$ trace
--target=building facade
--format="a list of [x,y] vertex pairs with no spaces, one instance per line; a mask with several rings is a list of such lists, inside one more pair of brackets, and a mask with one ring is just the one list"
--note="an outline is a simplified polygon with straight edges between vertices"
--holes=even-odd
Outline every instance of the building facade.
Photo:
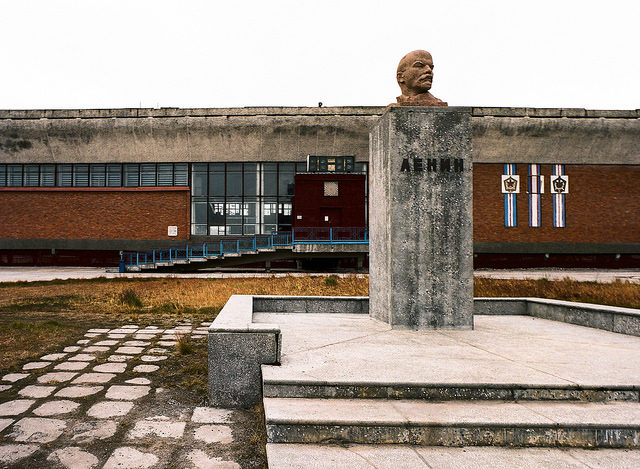
[[[333,108],[142,109],[0,111],[0,265],[59,264],[113,264],[121,251],[144,249],[237,236],[286,231],[306,223],[295,218],[298,207],[309,211],[319,203],[295,191],[298,184],[313,184],[314,174],[351,174],[364,187],[359,210],[366,224],[366,182],[369,152],[369,128],[384,111],[384,107],[343,107]],[[474,249],[477,266],[501,267],[547,265],[627,267],[640,265],[640,113],[636,111],[595,111],[580,109],[472,108],[474,209]],[[347,220],[361,219],[350,215],[338,224],[351,227]]]

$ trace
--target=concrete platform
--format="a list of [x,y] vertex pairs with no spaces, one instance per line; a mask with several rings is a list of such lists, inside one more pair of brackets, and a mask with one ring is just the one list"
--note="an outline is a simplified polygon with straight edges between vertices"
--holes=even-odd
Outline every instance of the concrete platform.
[[507,468],[530,469],[544,468],[549,469],[635,469],[640,467],[640,451],[636,450],[605,449],[601,450],[542,448],[508,448],[474,447],[455,448],[439,447],[426,447],[403,445],[353,445],[346,447],[335,445],[326,445],[270,444],[266,445],[270,469],[417,469],[421,468],[456,469],[464,468],[485,469]]
[[314,314],[254,313],[253,323],[278,324],[282,332],[282,366],[262,366],[264,386],[279,384],[296,385],[348,384],[377,385],[416,385],[433,388],[444,385],[530,389],[602,389],[631,391],[630,398],[637,401],[640,388],[640,338],[590,328],[525,316],[475,316],[475,331],[414,331],[391,330],[388,325],[361,314]]
[[500,467],[638,467],[640,452],[640,337],[631,336],[527,316],[475,316],[475,331],[396,331],[364,314],[322,313],[253,313],[253,323],[277,324],[282,332],[281,366],[262,365],[269,468],[305,468]]

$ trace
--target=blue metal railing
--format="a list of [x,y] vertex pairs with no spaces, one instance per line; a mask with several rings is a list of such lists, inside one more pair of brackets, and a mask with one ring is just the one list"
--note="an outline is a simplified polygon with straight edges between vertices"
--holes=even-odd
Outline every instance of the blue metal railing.
[[225,254],[238,254],[249,252],[256,252],[261,249],[271,249],[275,247],[292,247],[296,245],[311,244],[337,245],[342,244],[369,244],[368,229],[363,227],[352,227],[322,228],[315,227],[311,228],[295,228],[291,231],[281,231],[265,234],[232,238],[223,238],[218,241],[190,244],[185,246],[156,249],[149,251],[125,252],[121,253],[120,271],[124,272],[129,267],[166,265],[219,257]]

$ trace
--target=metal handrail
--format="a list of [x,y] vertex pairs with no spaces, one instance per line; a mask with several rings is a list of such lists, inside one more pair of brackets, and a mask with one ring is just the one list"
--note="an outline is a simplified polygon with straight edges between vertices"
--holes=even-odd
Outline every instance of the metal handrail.
[[256,252],[261,249],[268,249],[290,247],[307,244],[327,244],[331,245],[346,244],[369,244],[368,229],[363,227],[301,227],[295,228],[290,231],[277,231],[270,234],[263,234],[233,238],[224,238],[216,242],[205,242],[201,244],[188,244],[184,246],[155,249],[150,251],[122,252],[120,262],[120,270],[125,271],[127,267],[135,267],[143,265],[154,265],[161,263],[171,265],[177,261],[184,261],[188,262],[193,258],[219,257],[225,254],[239,254],[243,252]]

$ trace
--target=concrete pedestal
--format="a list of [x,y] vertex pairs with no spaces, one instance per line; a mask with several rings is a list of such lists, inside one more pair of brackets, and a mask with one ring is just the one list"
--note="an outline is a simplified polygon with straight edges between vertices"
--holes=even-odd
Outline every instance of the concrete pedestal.
[[370,132],[370,185],[369,208],[370,247],[370,315],[397,328],[419,329],[473,329],[472,171],[471,130],[470,108],[442,107],[390,107]]

